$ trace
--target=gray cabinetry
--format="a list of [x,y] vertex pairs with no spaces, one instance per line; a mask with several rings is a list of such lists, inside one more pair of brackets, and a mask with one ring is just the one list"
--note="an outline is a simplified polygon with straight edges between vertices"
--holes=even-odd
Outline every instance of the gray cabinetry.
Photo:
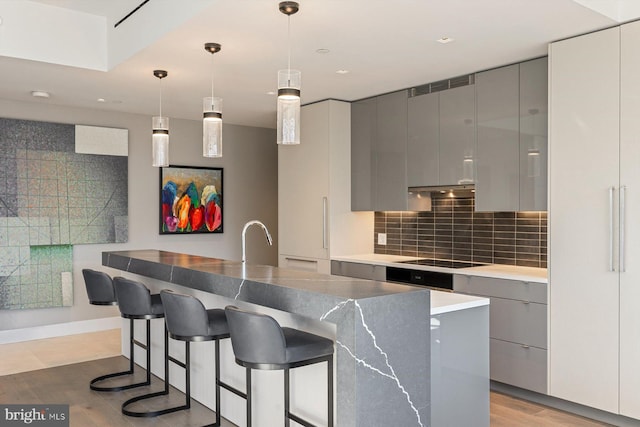
[[407,210],[406,150],[407,142],[407,91],[401,91],[359,101],[352,104],[352,144],[351,148],[352,186],[352,211],[374,211]]
[[351,209],[354,211],[372,211],[374,202],[373,193],[374,189],[373,184],[373,169],[374,165],[373,148],[376,131],[376,119],[377,103],[375,98],[370,98],[352,103],[351,114]]
[[540,58],[518,64],[486,71],[476,74],[477,128],[477,154],[476,211],[546,211],[547,188],[547,58]]
[[386,281],[386,267],[378,265],[359,263],[331,260],[331,274],[349,277],[380,281]]
[[454,277],[454,291],[490,298],[490,353],[491,379],[508,384],[542,393],[547,393],[547,290],[545,284],[513,280],[461,275],[457,274]]
[[520,199],[519,210],[524,211],[542,211],[547,210],[547,163],[548,83],[548,62],[547,57],[520,63]]
[[440,111],[439,172],[439,185],[470,184],[474,182],[475,174],[475,151],[476,147],[475,126],[475,85],[468,85],[439,92]]
[[478,151],[477,160],[476,211],[517,211],[519,207],[519,177],[520,173],[519,150],[519,64],[509,66],[483,72],[476,74],[477,124],[477,143]]
[[384,211],[407,210],[406,152],[407,148],[407,91],[400,91],[377,97],[377,136],[374,147],[375,167],[374,171],[375,177],[375,196],[374,211]]
[[407,154],[407,181],[409,187],[426,186],[435,186],[439,185],[438,165],[439,161],[439,92],[408,98],[408,131]]

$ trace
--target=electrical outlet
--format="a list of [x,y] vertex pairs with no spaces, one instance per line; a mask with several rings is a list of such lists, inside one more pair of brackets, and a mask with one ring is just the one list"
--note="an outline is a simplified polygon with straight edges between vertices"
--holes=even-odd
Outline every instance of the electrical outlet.
[[385,233],[378,233],[378,245],[386,245],[387,243],[387,234]]

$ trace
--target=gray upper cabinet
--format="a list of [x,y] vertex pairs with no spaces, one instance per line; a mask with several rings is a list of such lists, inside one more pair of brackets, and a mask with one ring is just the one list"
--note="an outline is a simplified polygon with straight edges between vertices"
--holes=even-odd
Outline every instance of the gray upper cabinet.
[[439,185],[473,184],[475,178],[475,150],[476,146],[475,125],[475,85],[468,85],[439,92],[440,109],[439,174]]
[[351,172],[352,182],[351,207],[353,211],[394,211],[407,209],[407,178],[406,174],[407,138],[407,91],[401,91],[363,100],[352,103],[351,142]]
[[374,189],[373,172],[374,166],[373,147],[376,134],[376,122],[377,103],[375,98],[370,98],[364,100],[352,103],[351,107],[351,207],[352,211],[372,211],[374,202]]
[[438,167],[439,159],[439,92],[408,98],[408,130],[407,153],[407,182],[409,187],[422,186],[434,186],[439,185]]
[[545,57],[534,60],[520,63],[520,203],[519,210],[524,211],[547,211],[547,134],[548,112],[548,61]]
[[407,91],[400,91],[377,97],[377,138],[374,146],[375,168],[375,192],[374,211],[382,211],[407,210],[407,200],[408,196],[406,171],[407,141]]
[[547,191],[547,57],[483,72],[476,75],[477,116],[478,123],[477,132],[478,161],[475,211],[546,211]]
[[477,127],[477,174],[475,211],[519,211],[519,180],[520,174],[519,149],[519,124],[520,120],[519,107],[519,90],[520,68],[518,64],[478,73],[476,77]]

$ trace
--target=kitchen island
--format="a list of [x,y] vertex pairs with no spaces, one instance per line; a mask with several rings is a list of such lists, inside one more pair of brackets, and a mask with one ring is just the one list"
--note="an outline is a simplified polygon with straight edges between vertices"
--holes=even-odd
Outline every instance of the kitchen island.
[[[335,419],[338,426],[376,426],[381,425],[430,426],[430,292],[426,289],[390,283],[311,273],[259,265],[247,265],[240,262],[155,250],[103,252],[102,265],[141,277],[132,277],[144,282],[155,292],[165,288],[200,292],[196,295],[214,294],[223,298],[222,304],[250,304],[293,315],[291,326],[318,332],[317,323],[329,324],[328,334],[336,343]],[[307,393],[307,389],[318,388],[322,397],[325,385],[313,383],[301,384],[297,389],[294,381],[291,398]],[[229,409],[223,404],[222,414],[233,422],[242,425],[242,411]],[[156,331],[153,345],[156,358],[162,354],[161,337]],[[280,378],[265,392],[279,396],[282,392]],[[162,363],[152,362],[152,371],[162,377]],[[201,401],[209,401],[208,397],[198,398],[198,388],[194,384],[193,397]],[[269,399],[259,390],[255,400]],[[224,360],[221,372],[232,368]],[[212,383],[213,375],[207,372],[207,381]],[[282,424],[272,419],[265,425]],[[194,378],[201,376],[194,367]],[[223,403],[229,399],[223,392]]]

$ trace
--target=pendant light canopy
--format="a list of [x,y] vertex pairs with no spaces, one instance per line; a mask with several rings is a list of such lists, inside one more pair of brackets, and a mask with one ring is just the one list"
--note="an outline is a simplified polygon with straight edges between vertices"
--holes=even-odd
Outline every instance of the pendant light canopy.
[[300,144],[300,101],[301,71],[291,69],[291,48],[290,25],[290,16],[298,12],[299,8],[299,3],[292,1],[279,2],[279,11],[288,16],[288,69],[278,71],[278,89],[277,112],[277,143],[291,145],[296,144]]
[[206,51],[212,54],[211,65],[211,96],[203,99],[203,157],[219,158],[222,157],[222,98],[214,97],[214,91],[213,54],[221,50],[221,45],[217,43],[205,43],[204,47]]
[[[160,83],[160,105],[159,116],[152,117],[152,165],[155,167],[164,167],[169,166],[169,117],[162,117],[162,86]],[[164,70],[154,70],[153,72],[154,76],[161,80],[167,76],[168,72]]]

